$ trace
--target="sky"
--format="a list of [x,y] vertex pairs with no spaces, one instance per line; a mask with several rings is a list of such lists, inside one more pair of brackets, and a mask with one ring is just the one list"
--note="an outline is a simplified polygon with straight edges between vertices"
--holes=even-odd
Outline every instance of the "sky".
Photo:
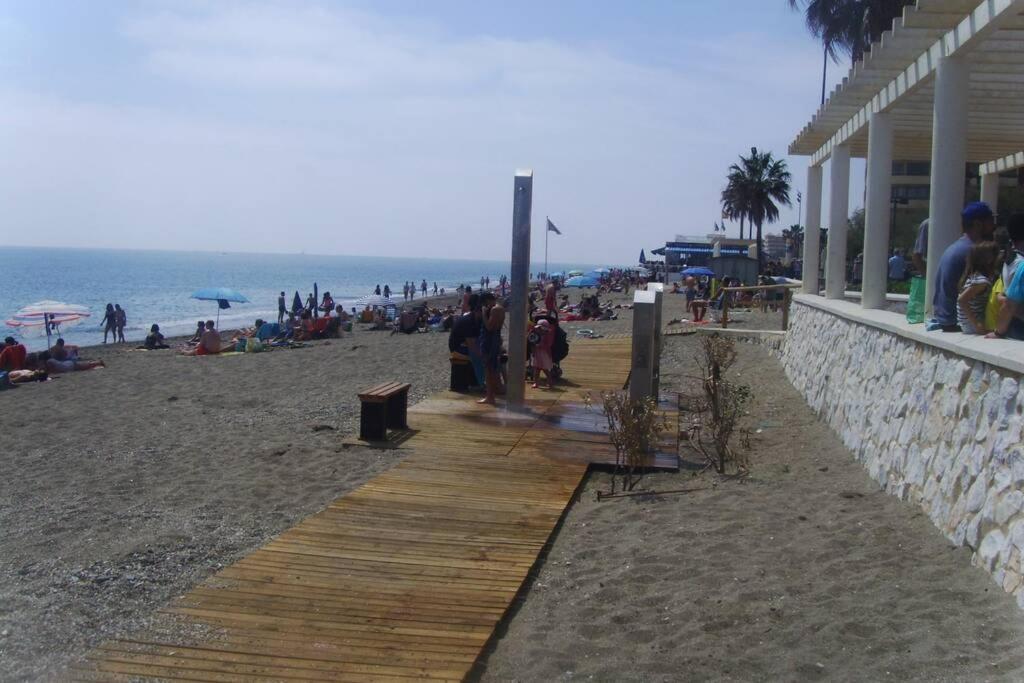
[[[510,253],[513,176],[517,168],[533,168],[533,254],[543,251],[545,216],[564,233],[550,238],[551,260],[625,264],[679,234],[707,234],[720,217],[719,198],[728,166],[754,146],[784,157],[789,143],[818,107],[821,75],[821,49],[785,0],[607,2],[600,0],[485,2],[479,0],[221,1],[173,0],[0,2],[0,244],[502,259]],[[794,201],[771,232],[797,222],[796,192],[805,186],[806,159],[786,157],[793,175]],[[847,72],[845,65],[829,65],[831,83]],[[850,205],[857,206],[862,192],[853,188]]]

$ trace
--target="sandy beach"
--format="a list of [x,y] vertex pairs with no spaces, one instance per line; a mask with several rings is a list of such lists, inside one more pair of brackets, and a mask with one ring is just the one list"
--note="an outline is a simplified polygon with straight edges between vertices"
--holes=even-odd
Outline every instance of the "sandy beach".
[[[1024,676],[1024,615],[983,570],[970,566],[970,551],[950,545],[922,511],[880,491],[833,433],[817,419],[786,379],[780,365],[761,347],[740,343],[733,377],[752,386],[754,397],[747,423],[751,429],[751,475],[745,482],[722,480],[711,472],[695,477],[692,470],[649,475],[643,485],[655,490],[698,488],[697,492],[596,501],[596,491],[608,489],[608,474],[592,471],[524,597],[478,672],[482,681],[594,680],[599,681],[883,681],[1020,681]],[[667,337],[662,359],[663,387],[686,388],[699,337]],[[696,466],[694,455],[684,447],[681,452]]]
[[[1024,617],[983,571],[970,566],[968,552],[951,548],[920,511],[880,492],[833,434],[816,419],[763,348],[741,344],[735,372],[754,388],[751,477],[742,483],[684,471],[652,476],[645,484],[655,489],[702,488],[694,493],[596,502],[608,475],[592,472],[513,614],[507,618],[475,675],[484,681],[622,680],[1019,680],[1024,674]],[[199,358],[113,347],[87,349],[83,355],[105,359],[110,367],[0,393],[5,443],[0,484],[0,654],[4,680],[51,680],[96,643],[150,625],[154,609],[394,463],[398,452],[343,444],[358,422],[358,390],[387,379],[410,381],[413,402],[447,388],[446,334],[395,335],[358,330],[342,339],[262,354]],[[665,388],[682,387],[691,372],[696,336],[667,337],[662,364]],[[631,314],[621,307],[618,320],[568,324],[571,339],[582,327],[613,336],[629,331]],[[682,297],[669,296],[665,318],[682,318]]]

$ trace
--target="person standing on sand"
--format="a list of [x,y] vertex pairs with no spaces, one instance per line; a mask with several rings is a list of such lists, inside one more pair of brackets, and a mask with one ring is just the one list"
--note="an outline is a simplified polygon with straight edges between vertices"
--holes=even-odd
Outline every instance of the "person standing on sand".
[[463,290],[462,294],[462,298],[461,311],[464,314],[470,312],[470,298],[472,291],[470,286],[466,286]]
[[421,287],[422,297],[426,299],[428,288],[427,283],[425,279],[424,278],[421,282]]
[[404,301],[408,301],[409,295],[409,285],[408,281],[406,281],[403,286],[403,299]]
[[485,369],[486,391],[484,398],[480,399],[477,403],[495,405],[500,380],[502,332],[506,310],[498,303],[493,293],[485,292],[481,297],[483,308],[483,326],[481,332],[479,345]]
[[378,283],[375,288],[374,293],[377,297],[381,295],[381,287]]
[[390,299],[391,297],[391,291],[389,285],[386,284],[383,289],[383,296],[386,298]]
[[313,294],[314,293],[309,292],[307,296],[305,304],[305,309],[311,312],[315,311],[317,307],[317,303]]
[[117,322],[116,317],[116,313],[113,304],[109,303],[106,306],[104,317],[101,322],[101,325],[104,329],[104,338],[103,343],[106,344],[108,335],[109,334],[113,335],[115,344],[117,340],[116,333],[116,326]]
[[127,323],[126,312],[121,308],[119,304],[115,304],[115,311],[116,329],[117,337],[116,341],[120,343],[125,343],[124,330]]
[[436,296],[438,295],[438,286],[436,282],[436,280],[433,284],[433,295]]
[[286,295],[284,291],[281,291],[278,300],[278,323],[279,325],[283,324],[287,312],[286,299]]

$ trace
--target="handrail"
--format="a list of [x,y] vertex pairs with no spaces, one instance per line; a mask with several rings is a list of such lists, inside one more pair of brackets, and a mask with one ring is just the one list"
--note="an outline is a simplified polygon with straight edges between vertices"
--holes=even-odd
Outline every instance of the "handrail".
[[[732,292],[762,291],[779,289],[784,290],[783,299],[783,305],[782,328],[785,332],[788,328],[790,307],[792,299],[792,290],[802,286],[799,284],[788,283],[784,284],[761,285],[740,287],[725,287],[720,290],[727,294]],[[728,329],[728,313],[730,300],[730,296],[724,296],[722,302],[721,325],[723,329]],[[767,301],[761,300],[762,313],[767,307]]]

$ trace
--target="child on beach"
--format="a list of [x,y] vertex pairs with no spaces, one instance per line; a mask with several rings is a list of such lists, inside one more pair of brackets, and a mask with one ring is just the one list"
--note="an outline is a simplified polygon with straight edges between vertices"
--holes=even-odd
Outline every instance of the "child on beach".
[[533,388],[539,388],[540,371],[544,373],[547,383],[546,389],[553,388],[552,376],[551,371],[553,366],[552,349],[554,338],[554,331],[548,320],[543,318],[538,320],[531,336],[535,336],[533,343],[532,364],[534,372],[534,379]]
[[990,291],[996,274],[999,251],[998,245],[992,241],[982,241],[971,246],[966,262],[964,273],[960,283],[961,291],[957,301],[957,322],[965,334],[984,334],[988,331],[985,326],[984,317]]

